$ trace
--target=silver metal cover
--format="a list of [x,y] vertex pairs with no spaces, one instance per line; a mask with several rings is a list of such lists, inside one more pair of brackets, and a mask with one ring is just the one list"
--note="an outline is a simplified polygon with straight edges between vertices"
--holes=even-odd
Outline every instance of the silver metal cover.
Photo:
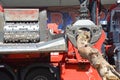
[[76,38],[78,34],[78,30],[85,29],[90,31],[91,37],[90,41],[90,45],[92,45],[96,42],[97,42],[101,35],[101,33],[102,27],[100,25],[98,26],[94,24],[91,20],[79,20],[77,21],[72,25],[67,26],[66,31],[66,33],[68,37],[75,47],[77,47]]
[[9,43],[1,43],[0,46],[0,54],[9,54],[15,52],[13,53],[18,53],[33,52],[60,52],[61,50],[61,52],[65,51],[66,52],[67,51],[66,42],[65,38],[61,37],[61,38],[56,39],[45,42],[35,43],[15,43],[17,44]]
[[39,23],[37,22],[21,22],[23,23],[19,22],[14,23],[16,22],[8,22],[7,24],[7,21],[4,27],[4,42],[38,42],[40,39],[40,32],[39,34],[40,30],[39,27]]

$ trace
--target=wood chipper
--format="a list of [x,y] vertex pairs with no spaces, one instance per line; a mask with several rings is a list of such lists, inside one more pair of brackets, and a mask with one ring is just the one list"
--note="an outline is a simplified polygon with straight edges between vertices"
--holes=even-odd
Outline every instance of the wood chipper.
[[[50,31],[47,26],[47,10],[39,11],[39,8],[6,8],[0,7],[0,79],[3,80],[119,80],[120,76],[115,70],[102,56],[101,51],[101,47],[105,39],[105,35],[103,30],[102,29],[101,25],[99,25],[98,15],[99,11],[100,1],[98,0],[79,0],[80,4],[80,8],[78,12],[80,13],[75,22],[71,23],[71,24],[66,26],[64,33],[56,34],[52,35]],[[88,10],[88,2],[91,6],[90,10],[89,8]]]

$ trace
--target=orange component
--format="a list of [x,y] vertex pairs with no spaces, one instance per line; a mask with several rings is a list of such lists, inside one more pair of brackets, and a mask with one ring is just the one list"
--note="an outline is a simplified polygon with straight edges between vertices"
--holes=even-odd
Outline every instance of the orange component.
[[105,41],[106,35],[104,31],[102,29],[102,33],[99,39],[94,45],[93,47],[96,48],[101,52],[101,48],[104,41]]
[[58,28],[58,25],[55,23],[48,23],[48,25],[47,25],[49,30],[52,30],[54,32],[52,33],[59,34],[61,32]]
[[[50,58],[51,62],[56,62],[57,63],[61,61],[62,61],[63,57],[65,53],[58,53],[58,55],[51,54]],[[54,53],[54,52],[53,51],[53,53]]]
[[4,12],[4,10],[1,4],[0,6],[0,12]]
[[[87,79],[92,80],[102,80],[96,69],[93,68],[90,64],[88,60],[82,58],[79,54],[77,49],[72,45],[70,41],[68,41],[68,56],[69,60],[68,58],[65,64],[64,61],[61,65],[60,63],[61,69],[60,67],[61,73],[61,79],[64,80],[80,80],[78,79],[83,80],[89,80]],[[94,45],[93,47],[99,50],[100,52],[101,50],[102,44],[104,41],[106,37],[105,33],[103,30],[101,36],[99,39]],[[75,53],[75,56],[74,58],[74,54],[71,53]]]
[[[82,65],[80,65],[78,66],[78,64],[66,64],[66,65],[65,64],[62,64],[62,66],[61,66],[61,80],[102,80],[97,71],[92,67],[89,68],[89,70],[84,70],[84,69],[83,70],[80,68]],[[84,67],[84,66],[83,67]]]

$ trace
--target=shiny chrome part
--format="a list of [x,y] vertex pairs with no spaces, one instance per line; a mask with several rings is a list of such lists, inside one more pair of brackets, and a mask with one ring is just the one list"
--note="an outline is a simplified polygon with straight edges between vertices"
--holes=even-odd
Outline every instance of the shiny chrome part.
[[65,39],[62,37],[60,38],[46,42],[40,43],[18,43],[14,44],[10,43],[4,43],[2,44],[1,42],[0,47],[0,53],[3,54],[10,54],[11,52],[18,53],[33,52],[52,52],[56,51],[54,52],[61,51],[66,51],[67,50],[66,45]]

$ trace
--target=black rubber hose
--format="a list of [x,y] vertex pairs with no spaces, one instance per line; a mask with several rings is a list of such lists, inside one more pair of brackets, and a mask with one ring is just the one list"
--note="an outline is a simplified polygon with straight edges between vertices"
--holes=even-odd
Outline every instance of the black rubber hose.
[[96,25],[97,23],[96,16],[97,18],[96,14],[97,10],[96,12],[97,5],[97,1],[93,1],[91,7],[91,15],[90,13],[91,17],[91,19]]
[[86,0],[79,0],[80,4],[84,2]]

